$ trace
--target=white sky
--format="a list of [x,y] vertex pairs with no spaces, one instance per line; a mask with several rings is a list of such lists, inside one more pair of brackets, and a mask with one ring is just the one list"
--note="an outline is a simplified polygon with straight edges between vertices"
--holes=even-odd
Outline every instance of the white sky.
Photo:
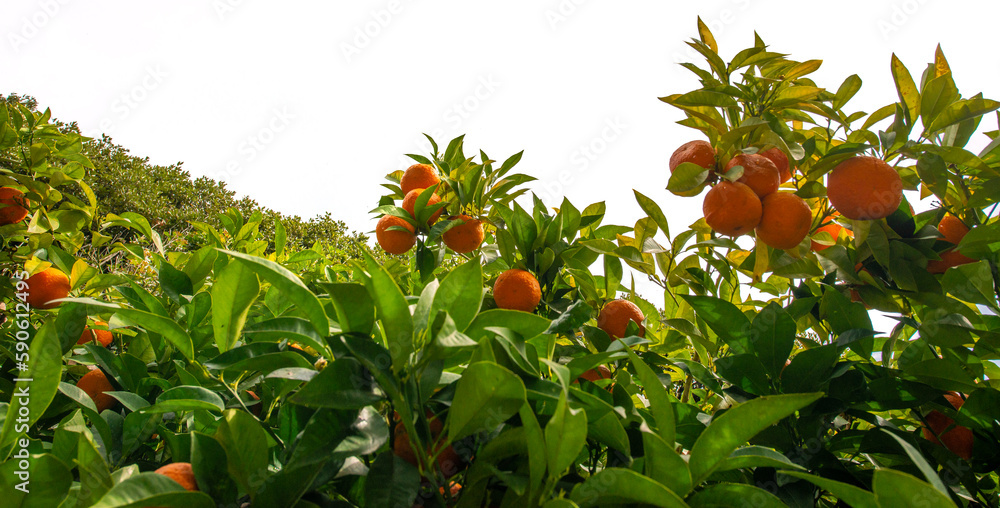
[[[701,61],[683,42],[695,36],[697,14],[712,28],[725,60],[752,43],[755,29],[771,48],[799,60],[824,59],[824,65],[812,78],[834,91],[849,74],[858,73],[865,83],[851,104],[866,113],[897,99],[888,65],[894,51],[917,79],[940,41],[964,97],[981,91],[996,99],[1000,70],[994,35],[1000,4],[994,1],[949,2],[922,0],[812,2],[733,0],[711,2],[547,0],[494,2],[393,0],[343,2],[236,0],[176,0],[168,2],[53,0],[5,0],[0,10],[0,55],[5,65],[0,91],[33,95],[63,121],[78,121],[85,135],[106,132],[131,151],[163,165],[181,161],[192,175],[224,179],[230,188],[278,211],[307,218],[329,211],[353,230],[372,231],[375,222],[367,212],[376,206],[384,174],[407,165],[401,154],[421,152],[421,132],[430,132],[441,142],[466,132],[467,154],[482,148],[496,160],[526,150],[518,169],[540,179],[534,186],[554,206],[565,193],[578,208],[603,199],[610,210],[605,223],[631,224],[643,215],[630,191],[633,187],[660,202],[676,233],[701,216],[701,198],[679,199],[666,191],[668,157],[677,146],[699,134],[675,124],[681,113],[656,97],[697,88],[695,77],[674,62]],[[564,170],[572,182],[560,187],[559,176]],[[582,156],[585,147],[593,146],[593,158]]]

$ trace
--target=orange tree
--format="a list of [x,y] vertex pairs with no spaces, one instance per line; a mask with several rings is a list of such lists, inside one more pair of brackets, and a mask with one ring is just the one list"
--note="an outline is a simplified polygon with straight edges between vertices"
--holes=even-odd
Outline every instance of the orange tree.
[[[825,506],[998,506],[1000,398],[996,389],[998,336],[998,131],[978,133],[981,119],[1000,105],[979,95],[963,99],[940,49],[918,83],[894,56],[891,65],[900,100],[869,114],[848,108],[862,80],[851,75],[833,93],[806,77],[821,64],[770,51],[760,39],[725,62],[702,22],[692,45],[708,65],[683,64],[700,78],[701,89],[661,98],[684,113],[681,123],[700,132],[672,144],[668,190],[702,205],[706,217],[675,235],[656,201],[633,192],[645,215],[632,226],[605,224],[603,202],[579,208],[566,199],[554,207],[524,193],[531,177],[511,172],[521,153],[498,164],[483,152],[467,158],[462,137],[426,156],[414,155],[413,173],[393,172],[375,212],[382,216],[376,238],[392,255],[339,262],[313,250],[290,252],[279,224],[272,239],[261,236],[261,215],[221,212],[216,226],[193,224],[208,241],[196,251],[171,252],[140,214],[95,217],[96,204],[76,201],[58,188],[86,189],[75,137],[53,130],[47,114],[6,107],[0,115],[0,150],[18,169],[0,174],[28,215],[1,228],[8,279],[1,290],[10,313],[4,324],[0,485],[9,506],[356,506],[360,507]],[[84,239],[110,238],[106,228],[130,228],[135,241],[109,244],[133,263],[127,273],[101,273],[77,255]],[[50,268],[65,274],[69,286],[39,297],[30,276]],[[663,300],[653,303],[624,283],[627,268],[662,288]],[[895,323],[890,331],[875,330],[868,308],[882,312]],[[111,331],[111,343],[80,339],[86,329]],[[919,214],[906,202],[914,193],[934,203]],[[985,137],[985,148],[974,153],[964,147]],[[47,308],[27,308],[32,292]]]

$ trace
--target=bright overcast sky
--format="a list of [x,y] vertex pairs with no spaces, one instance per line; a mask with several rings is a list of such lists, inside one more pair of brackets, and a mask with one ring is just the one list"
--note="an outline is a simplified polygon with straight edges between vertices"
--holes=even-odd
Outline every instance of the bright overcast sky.
[[698,133],[674,124],[682,115],[656,97],[697,88],[696,79],[676,61],[702,61],[683,43],[695,35],[698,14],[712,28],[725,60],[751,44],[755,29],[772,50],[791,54],[791,58],[825,60],[813,79],[834,91],[849,74],[858,73],[865,83],[852,103],[856,110],[871,111],[896,99],[889,69],[890,55],[895,51],[917,80],[940,41],[964,96],[1000,97],[1000,56],[993,50],[1000,3],[917,0],[819,2],[731,0],[714,2],[546,0],[492,2],[392,0],[346,2],[235,0],[176,0],[168,2],[53,0],[5,0],[0,10],[0,55],[5,63],[0,92],[30,94],[63,121],[78,121],[85,135],[110,134],[116,142],[160,165],[182,161],[191,175],[224,179],[230,188],[276,210],[308,218],[328,211],[353,229],[370,232],[384,174],[407,165],[402,153],[423,152],[421,132],[433,133],[441,142],[466,132],[467,154],[482,148],[495,160],[525,150],[519,169],[540,179],[534,187],[553,206],[565,194],[580,208],[594,201],[607,201],[610,222],[630,225],[642,215],[632,196],[632,187],[659,201],[677,231],[701,216],[701,198],[679,199],[665,191],[669,154]]

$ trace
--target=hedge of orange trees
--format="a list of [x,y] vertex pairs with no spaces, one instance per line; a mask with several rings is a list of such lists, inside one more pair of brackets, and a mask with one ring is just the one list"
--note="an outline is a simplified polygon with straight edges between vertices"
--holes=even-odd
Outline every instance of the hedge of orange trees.
[[[633,193],[645,215],[629,225],[606,224],[604,204],[545,203],[525,191],[532,177],[514,172],[522,154],[493,159],[480,149],[469,155],[460,136],[390,176],[377,206],[376,251],[341,264],[314,250],[289,251],[283,227],[264,238],[259,214],[219,213],[220,228],[198,223],[208,243],[170,252],[146,218],[136,214],[97,216],[79,135],[57,128],[49,114],[12,106],[0,108],[0,154],[11,166],[0,174],[4,317],[0,483],[5,507],[545,507],[998,506],[1000,451],[999,272],[1000,131],[990,129],[999,103],[979,95],[962,96],[942,51],[916,77],[893,55],[890,65],[899,100],[869,113],[849,105],[863,83],[857,74],[828,89],[808,78],[821,61],[796,61],[767,47],[760,38],[725,62],[701,21],[691,45],[706,62],[683,65],[699,77],[700,89],[661,97],[691,134],[653,149],[667,159],[661,182],[705,215],[684,231],[671,230],[664,208],[641,192]],[[126,255],[129,275],[105,272],[83,260],[81,251]],[[640,296],[625,282],[629,274],[651,280],[663,293]],[[134,243],[113,242],[110,227],[132,230]]]

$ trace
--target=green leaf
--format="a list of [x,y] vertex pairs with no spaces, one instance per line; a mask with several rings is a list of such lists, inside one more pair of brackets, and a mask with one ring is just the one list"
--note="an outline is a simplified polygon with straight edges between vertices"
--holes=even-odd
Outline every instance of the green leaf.
[[376,458],[369,471],[365,485],[365,506],[373,508],[394,508],[412,506],[420,485],[420,474],[414,466],[390,453],[382,453]]
[[986,305],[997,311],[997,301],[993,289],[993,276],[988,262],[984,261],[975,262],[950,268],[945,273],[941,281],[942,288],[954,297],[967,302]]
[[75,298],[65,300],[88,305],[93,314],[113,310],[121,318],[136,326],[160,335],[173,345],[186,358],[190,360],[194,359],[194,344],[189,334],[177,323],[171,319],[160,315],[132,308],[122,308],[116,305],[101,302],[88,298]]
[[478,341],[484,337],[492,335],[488,328],[500,327],[512,330],[527,340],[535,337],[545,332],[551,324],[550,320],[534,314],[503,309],[492,309],[480,313],[476,316],[465,332],[472,339]]
[[526,392],[523,381],[509,370],[499,365],[489,362],[479,362],[471,365],[466,369],[456,386],[453,404],[447,420],[449,436],[452,441],[485,430],[494,428],[510,417],[517,413],[526,400]]
[[365,285],[375,304],[378,317],[382,324],[387,340],[386,345],[392,356],[392,365],[395,372],[400,372],[408,362],[410,354],[414,351],[413,336],[413,321],[406,298],[389,273],[365,251],[364,255],[370,277],[365,279]]
[[259,276],[276,288],[308,318],[321,336],[326,336],[330,333],[329,326],[329,319],[320,301],[293,272],[274,262],[254,256],[237,252],[219,249],[224,253],[245,264]]
[[920,115],[921,121],[925,127],[925,133],[934,132],[928,129],[934,122],[938,114],[959,98],[959,94],[954,82],[951,74],[947,73],[933,78],[923,86],[920,99]]
[[718,45],[713,35],[707,25],[703,22],[699,16],[697,19],[697,24],[700,40],[714,52],[718,54]]
[[747,502],[752,502],[752,506],[764,508],[787,508],[788,506],[773,494],[756,486],[745,484],[721,483],[709,486],[695,494],[688,501],[691,508],[712,508],[733,505],[733,501],[738,499]]
[[669,238],[669,224],[661,208],[656,202],[634,189],[633,190],[636,200],[642,209],[649,217],[653,219],[659,229]]
[[565,390],[563,391],[555,409],[555,413],[545,427],[546,454],[548,469],[551,475],[559,477],[573,464],[586,442],[588,430],[586,412],[582,409],[572,410],[567,403]]
[[594,475],[575,487],[569,498],[583,508],[599,507],[635,503],[663,508],[688,508],[687,504],[676,494],[663,485],[632,470],[619,468],[606,468]]
[[256,274],[244,263],[229,263],[218,275],[211,289],[213,325],[215,340],[220,352],[228,351],[239,338],[246,321],[250,309],[260,292],[260,285]]
[[371,333],[375,323],[375,306],[374,302],[363,285],[355,283],[333,283],[324,285],[330,296],[337,316],[337,320],[343,332],[355,332],[367,335]]
[[338,359],[331,363],[302,388],[290,400],[295,403],[311,407],[323,407],[337,409],[360,409],[383,399],[373,391],[373,384],[358,361],[350,357]]
[[767,396],[751,400],[735,406],[713,420],[699,437],[692,448],[689,464],[694,484],[700,484],[725,460],[740,446],[748,441],[761,431],[822,397],[822,393]]
[[793,471],[782,471],[782,474],[808,481],[828,492],[841,501],[854,508],[880,508],[873,493],[852,485],[801,472]]
[[172,265],[164,261],[160,265],[158,275],[160,286],[164,293],[172,300],[179,305],[185,303],[181,296],[184,295],[193,295],[194,291],[192,281],[186,273],[177,269]]
[[482,269],[479,258],[475,257],[454,269],[445,276],[435,294],[431,308],[431,316],[435,316],[438,311],[447,311],[454,322],[456,330],[463,333],[479,312],[483,298],[483,282]]
[[692,489],[692,481],[687,462],[675,451],[673,447],[656,434],[642,431],[644,465],[646,475],[655,481],[664,485],[679,495],[686,496]]
[[796,334],[796,326],[795,322],[782,307],[775,302],[771,302],[754,317],[751,329],[751,340],[757,357],[772,377],[776,379],[780,374],[792,350]]
[[151,472],[137,474],[114,486],[95,504],[90,508],[117,508],[150,506],[194,508],[213,508],[217,505],[207,494],[200,492],[188,492],[180,484],[166,476]]
[[237,497],[237,486],[228,473],[228,464],[225,450],[219,442],[211,436],[197,432],[191,432],[191,459],[192,469],[195,475],[199,490],[217,499],[232,499]]
[[761,467],[767,467],[779,469],[805,470],[803,467],[790,461],[786,456],[774,450],[759,446],[748,446],[735,450],[716,470],[716,472],[738,469],[745,469]]
[[709,170],[690,162],[683,162],[675,168],[671,174],[668,182],[667,189],[673,193],[686,193],[697,188],[705,182],[709,175]]
[[165,391],[157,398],[156,404],[142,410],[147,413],[162,413],[198,409],[204,409],[218,412],[222,412],[225,408],[225,403],[217,393],[199,386],[181,385]]
[[955,507],[950,497],[942,493],[929,484],[922,481],[911,475],[898,471],[887,469],[879,469],[874,472],[872,483],[874,494],[880,508],[911,508],[915,506],[926,506],[938,508]]
[[639,379],[643,385],[645,395],[650,405],[650,411],[653,415],[658,435],[671,447],[676,440],[675,416],[669,396],[662,383],[650,367],[643,362],[627,345],[624,349],[628,355]]
[[269,438],[266,433],[252,415],[240,410],[230,409],[225,412],[214,435],[215,439],[220,443],[225,450],[228,461],[229,474],[244,490],[254,496],[259,489],[266,487],[267,466],[269,458],[267,442]]
[[862,85],[862,80],[856,73],[846,78],[836,92],[836,96],[832,104],[833,108],[838,110],[843,108],[847,103],[860,89]]
[[735,305],[719,298],[703,296],[680,295],[724,342],[725,341],[736,354],[753,353],[753,345],[750,339],[751,322],[747,318]]
[[918,117],[920,112],[920,95],[909,72],[901,61],[893,54],[891,58],[891,70],[896,86],[900,102],[905,105],[909,113],[909,118],[911,123],[915,121]]
[[[59,505],[66,496],[73,481],[73,475],[63,462],[50,453],[29,456],[27,471],[21,470],[18,459],[9,460],[0,465],[0,490],[4,495],[4,506],[11,508],[48,508]],[[27,478],[21,478],[18,474],[25,474]]]
[[892,437],[903,449],[906,454],[910,458],[925,477],[930,484],[942,494],[949,495],[949,490],[944,484],[938,475],[936,469],[926,461],[917,448],[901,437],[883,427],[882,431]]
[[[62,351],[55,320],[47,320],[36,333],[31,342],[28,352],[27,370],[15,373],[16,383],[13,387],[13,396],[3,423],[3,429],[0,433],[0,450],[5,458],[11,453],[11,447],[45,412],[57,393],[62,372]],[[27,418],[18,419],[22,409],[27,410]]]
[[979,118],[988,113],[1000,109],[1000,102],[979,97],[966,100],[959,100],[950,104],[941,111],[933,120],[929,126],[925,129],[925,133],[931,133],[939,131],[949,126],[966,120]]

